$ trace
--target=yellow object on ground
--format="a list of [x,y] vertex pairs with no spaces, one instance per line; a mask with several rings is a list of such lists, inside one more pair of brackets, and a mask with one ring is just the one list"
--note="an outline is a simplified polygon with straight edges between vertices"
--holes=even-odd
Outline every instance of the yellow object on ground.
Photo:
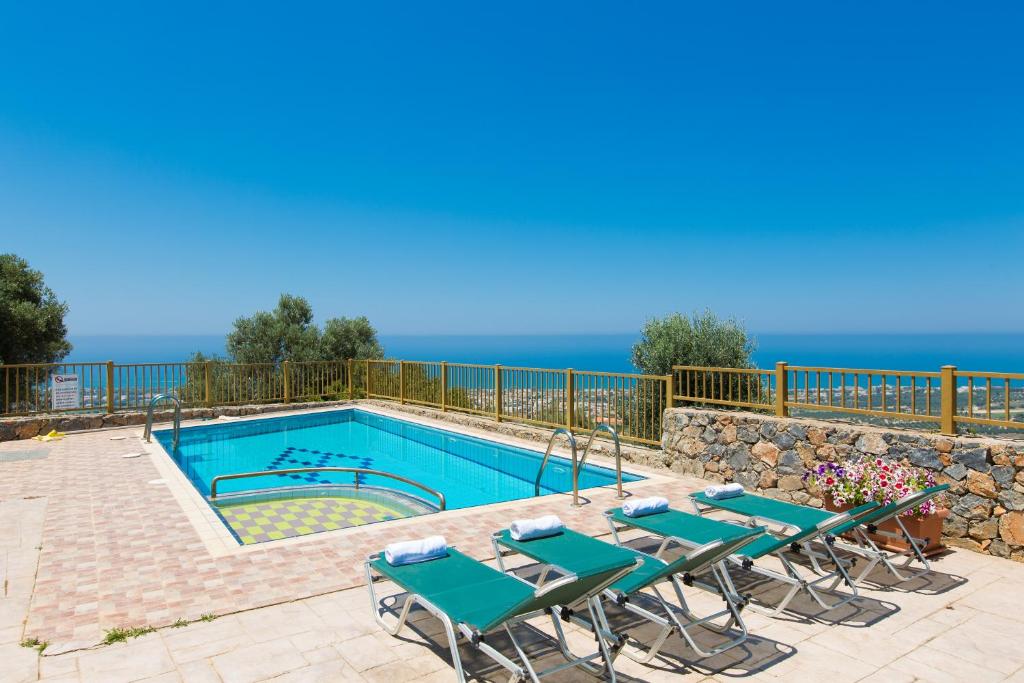
[[45,435],[38,435],[33,438],[36,440],[45,442],[57,440],[64,438],[67,435],[54,429]]

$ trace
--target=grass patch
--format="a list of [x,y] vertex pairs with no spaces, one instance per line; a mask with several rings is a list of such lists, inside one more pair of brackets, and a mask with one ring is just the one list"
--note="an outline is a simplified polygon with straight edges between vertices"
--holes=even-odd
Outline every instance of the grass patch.
[[116,627],[106,631],[104,638],[103,643],[108,645],[119,642],[124,642],[131,638],[136,638],[155,631],[154,627],[148,626],[124,628]]
[[200,620],[206,622],[210,622],[216,619],[218,617],[212,613],[205,613],[200,616]]
[[171,628],[181,628],[187,626],[190,622],[183,618],[178,618],[171,626]]
[[23,640],[20,644],[23,647],[36,649],[41,654],[48,646],[48,641],[43,641],[34,637]]

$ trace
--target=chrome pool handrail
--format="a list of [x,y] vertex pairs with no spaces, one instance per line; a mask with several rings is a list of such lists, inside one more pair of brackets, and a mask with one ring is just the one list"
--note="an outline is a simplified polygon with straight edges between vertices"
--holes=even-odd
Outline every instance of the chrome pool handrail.
[[590,435],[582,457],[579,463],[579,470],[583,468],[598,431],[605,431],[609,433],[614,441],[615,451],[615,464],[617,484],[617,499],[623,499],[621,459],[621,453],[619,436],[614,428],[607,424],[602,423],[593,429]]
[[355,489],[359,488],[358,476],[361,474],[386,477],[414,486],[438,498],[439,511],[444,511],[446,507],[446,500],[444,494],[421,483],[393,473],[383,471],[361,468],[331,467],[308,467],[306,468],[297,468],[259,471],[242,473],[235,473],[215,476],[211,481],[210,499],[214,500],[217,496],[217,485],[221,481],[261,476],[294,474],[308,472],[346,472],[355,474],[354,481]]
[[540,467],[537,474],[535,482],[535,496],[540,496],[540,484],[542,476],[548,462],[556,437],[561,434],[565,435],[569,443],[572,455],[572,474],[573,496],[573,506],[578,507],[578,475],[579,469],[577,455],[577,446],[575,438],[571,431],[566,428],[556,428],[550,438]]
[[181,407],[181,402],[177,397],[170,394],[160,394],[153,397],[148,406],[146,423],[144,433],[144,438],[147,443],[151,441],[152,426],[154,417],[154,409],[156,404],[162,400],[169,400],[173,402],[175,406],[173,422],[173,442],[172,449],[175,450],[179,447],[180,433]]

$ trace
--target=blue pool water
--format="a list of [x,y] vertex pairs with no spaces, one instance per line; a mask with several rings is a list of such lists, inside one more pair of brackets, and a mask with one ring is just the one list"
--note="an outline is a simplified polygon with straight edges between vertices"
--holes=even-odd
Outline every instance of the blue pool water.
[[[219,423],[181,430],[179,449],[172,453],[172,430],[155,431],[156,438],[201,494],[209,496],[211,480],[217,475],[308,467],[355,467],[390,472],[422,483],[445,494],[449,510],[534,496],[536,476],[543,453],[431,428],[359,410],[347,410],[238,422]],[[307,473],[286,475],[282,474],[218,482],[218,495],[310,484],[352,484],[354,475],[348,473]],[[541,494],[571,491],[571,462],[552,456],[541,482]],[[588,464],[580,474],[579,489],[615,484],[614,470]],[[429,500],[420,489],[382,476],[359,475],[361,485],[390,487]],[[642,477],[623,473],[623,482],[636,481]]]

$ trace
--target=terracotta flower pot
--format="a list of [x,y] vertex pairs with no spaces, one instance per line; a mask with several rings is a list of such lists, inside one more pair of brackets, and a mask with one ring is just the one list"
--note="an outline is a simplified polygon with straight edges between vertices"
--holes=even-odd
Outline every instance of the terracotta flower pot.
[[[907,530],[914,538],[928,539],[928,543],[922,553],[928,557],[942,552],[945,548],[941,542],[943,523],[949,513],[948,509],[939,507],[934,513],[921,517],[902,516],[900,519]],[[868,533],[869,537],[881,548],[895,552],[908,550],[909,546],[903,539]],[[837,506],[832,500],[831,496],[826,494],[824,498],[825,509],[835,512],[845,512],[854,506],[848,505]],[[877,527],[881,530],[901,534],[900,530],[895,520],[888,520]]]

